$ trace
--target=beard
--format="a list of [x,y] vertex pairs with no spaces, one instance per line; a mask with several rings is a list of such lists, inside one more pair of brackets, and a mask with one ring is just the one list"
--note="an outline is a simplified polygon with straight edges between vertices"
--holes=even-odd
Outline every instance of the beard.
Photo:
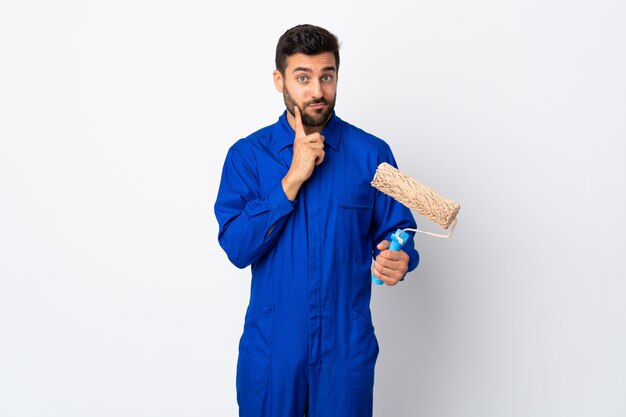
[[[334,109],[336,96],[330,101],[324,98],[316,100],[312,100],[305,102],[300,106],[302,122],[304,126],[323,126],[329,119]],[[294,107],[297,105],[291,96],[287,88],[283,86],[283,96],[285,105],[290,114],[295,117]],[[321,104],[326,104],[326,109],[322,110],[314,110],[313,115],[306,112],[307,107],[314,104]]]

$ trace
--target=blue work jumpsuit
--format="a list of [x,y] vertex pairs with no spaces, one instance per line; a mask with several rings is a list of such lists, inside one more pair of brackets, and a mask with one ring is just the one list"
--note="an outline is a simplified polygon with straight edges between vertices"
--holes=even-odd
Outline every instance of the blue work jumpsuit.
[[[285,111],[276,122],[235,143],[227,153],[214,212],[219,224],[219,242],[232,263],[241,269],[251,265],[252,276],[250,297],[239,347],[236,383],[240,417],[369,417],[372,413],[374,369],[379,350],[369,308],[372,284],[371,269],[372,258],[377,255],[376,245],[399,228],[416,227],[410,210],[370,185],[378,165],[384,161],[396,166],[391,150],[384,141],[342,120],[333,114],[321,133],[325,138],[325,159],[301,187],[295,201],[288,200],[280,183],[292,163],[294,132],[288,123]],[[419,258],[411,237],[402,249],[410,256],[409,271],[416,268]]]

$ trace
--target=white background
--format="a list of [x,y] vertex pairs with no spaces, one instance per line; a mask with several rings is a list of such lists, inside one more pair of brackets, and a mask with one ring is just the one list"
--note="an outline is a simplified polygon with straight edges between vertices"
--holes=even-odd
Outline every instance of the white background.
[[[381,348],[375,387],[375,415],[383,417],[486,417],[626,417],[626,275],[624,246],[626,198],[626,5],[622,0],[416,1],[298,3],[282,1],[255,2],[129,1],[2,2],[0,9],[0,417],[236,416],[235,379],[236,353],[249,291],[249,271],[232,267],[218,244],[213,207],[225,152],[234,141],[276,120],[283,108],[282,97],[271,85],[275,42],[287,28],[302,22],[327,26],[342,42],[337,114],[384,139],[393,147],[400,169],[462,204],[458,228],[450,241],[424,237],[417,240],[423,263],[401,286],[373,288],[372,310]],[[418,216],[421,227],[437,229]]]

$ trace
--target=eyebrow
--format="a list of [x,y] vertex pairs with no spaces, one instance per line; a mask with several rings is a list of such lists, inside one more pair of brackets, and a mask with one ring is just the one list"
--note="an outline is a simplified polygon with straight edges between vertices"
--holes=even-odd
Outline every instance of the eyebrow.
[[[309,68],[303,67],[296,67],[292,72],[302,71],[305,72],[310,73],[313,71]],[[322,70],[322,72],[334,71],[336,72],[336,68],[333,66],[327,66],[329,67],[324,67]]]

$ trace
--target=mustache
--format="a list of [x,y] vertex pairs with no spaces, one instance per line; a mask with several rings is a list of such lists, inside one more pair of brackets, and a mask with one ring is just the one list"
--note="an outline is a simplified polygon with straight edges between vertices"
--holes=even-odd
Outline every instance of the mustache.
[[324,99],[326,98],[321,98],[323,99],[313,100],[309,101],[304,103],[304,107],[306,107],[317,104],[328,104],[328,100]]

